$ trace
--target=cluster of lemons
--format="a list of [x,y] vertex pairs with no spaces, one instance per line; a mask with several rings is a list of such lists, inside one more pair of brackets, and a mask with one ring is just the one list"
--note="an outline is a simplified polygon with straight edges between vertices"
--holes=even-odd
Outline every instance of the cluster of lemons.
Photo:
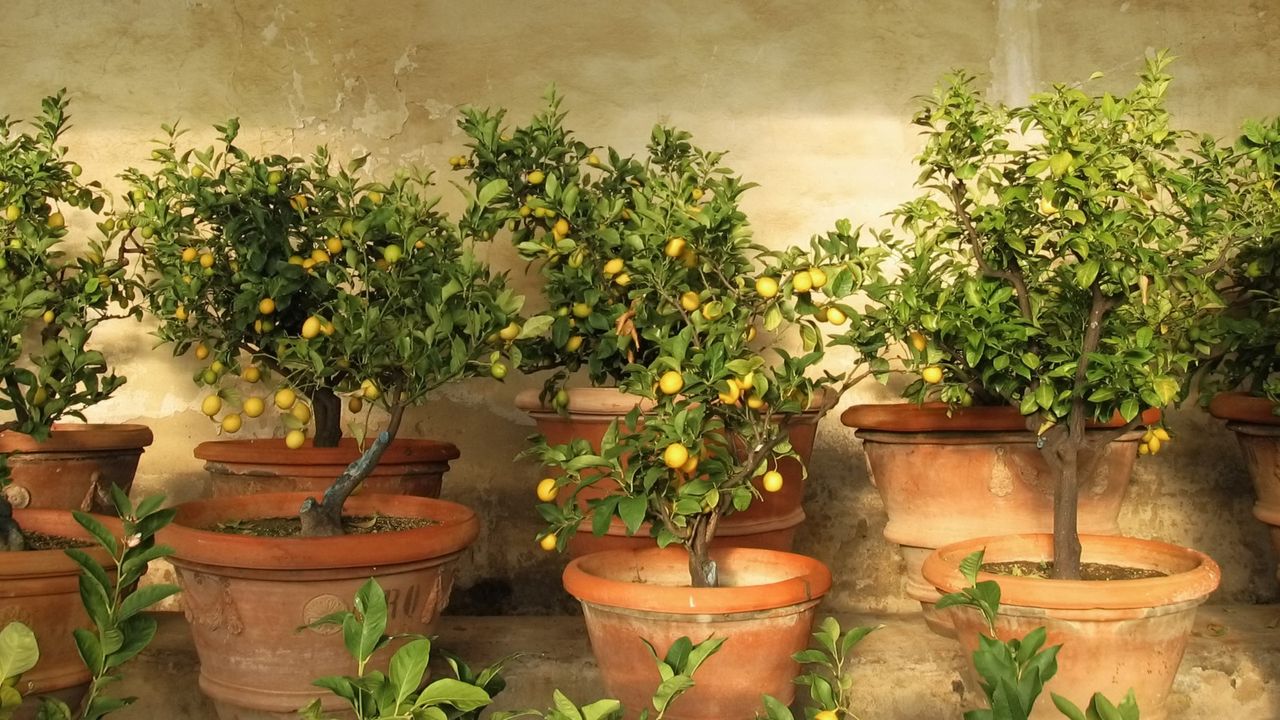
[[1147,430],[1144,434],[1138,448],[1139,455],[1155,455],[1161,450],[1163,446],[1171,440],[1171,436],[1165,428],[1161,427],[1155,427]]

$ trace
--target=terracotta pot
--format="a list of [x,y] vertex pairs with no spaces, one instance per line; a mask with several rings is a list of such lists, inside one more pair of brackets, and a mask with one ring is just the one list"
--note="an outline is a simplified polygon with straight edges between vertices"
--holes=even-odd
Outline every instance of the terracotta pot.
[[1253,397],[1243,393],[1220,393],[1212,399],[1209,409],[1212,415],[1229,421],[1226,427],[1235,433],[1255,489],[1256,497],[1253,513],[1259,520],[1268,525],[1273,547],[1273,558],[1280,558],[1280,416],[1274,415],[1275,404],[1266,398]]
[[[324,698],[326,711],[336,712],[343,704],[310,683],[321,676],[354,674],[354,661],[346,654],[340,628],[296,629],[324,615],[349,608],[357,589],[372,576],[382,585],[389,602],[388,633],[430,633],[450,596],[456,557],[478,536],[479,523],[472,511],[460,505],[428,498],[369,494],[350,497],[344,512],[355,516],[376,514],[434,519],[438,524],[406,531],[321,538],[264,538],[223,534],[204,529],[224,520],[294,516],[307,494],[284,493],[217,498],[180,505],[175,522],[163,531],[158,541],[171,546],[184,606],[200,661],[200,687],[213,701],[222,720],[296,717],[295,711],[317,697]],[[376,656],[384,670],[390,652]]]
[[711,553],[720,570],[722,588],[689,588],[688,556],[682,549],[652,549],[603,552],[576,558],[567,566],[563,578],[566,590],[582,602],[587,628],[608,696],[621,700],[632,719],[647,706],[661,679],[643,640],[650,642],[662,656],[675,640],[686,635],[696,643],[712,636],[725,639],[721,650],[704,663],[695,676],[695,685],[665,716],[671,720],[749,720],[761,707],[761,694],[771,694],[786,705],[792,702],[798,666],[790,655],[807,647],[817,605],[832,583],[830,573],[820,561],[791,553],[745,548],[718,548]]
[[0,454],[12,453],[9,461],[13,482],[4,492],[15,507],[46,508],[87,511],[115,515],[114,506],[110,499],[109,488],[113,483],[126,492],[130,490],[143,449],[153,442],[153,434],[147,426],[134,424],[90,424],[56,423],[49,438],[39,443],[30,436],[12,431],[0,432]]
[[[80,660],[72,634],[73,629],[91,627],[91,623],[82,606],[78,588],[79,566],[61,550],[0,552],[0,628],[14,621],[22,622],[34,631],[39,645],[40,657],[36,666],[23,676],[18,688],[22,695],[30,697],[16,717],[20,720],[30,720],[36,717],[37,695],[55,695],[75,706],[87,689],[91,675]],[[64,537],[91,540],[92,536],[77,523],[68,511],[48,509],[15,510],[15,518],[25,530]],[[82,549],[99,562],[109,567],[114,567],[107,552],[96,545]],[[111,518],[99,516],[99,520],[110,527],[114,525]]]
[[[901,547],[906,564],[906,592],[921,603],[931,628],[949,635],[944,616],[932,614],[932,605],[940,595],[920,574],[921,563],[934,549],[960,540],[987,535],[995,528],[1015,534],[1052,531],[1054,476],[1037,445],[1035,434],[1025,429],[1025,419],[1014,407],[958,407],[948,419],[945,404],[852,405],[840,418],[845,425],[860,428],[856,434],[863,442],[870,477],[884,503],[888,519],[883,535]],[[1111,443],[1095,477],[1082,481],[1079,516],[1080,532],[1116,535],[1121,504],[1128,486],[1142,432],[1134,430]],[[1146,422],[1158,421],[1158,411],[1143,415]]]
[[[777,466],[784,479],[783,488],[776,493],[764,493],[758,477],[755,482],[763,497],[746,511],[729,515],[722,520],[713,545],[720,547],[745,547],[785,551],[792,549],[797,528],[804,521],[805,515],[802,504],[804,493],[803,465],[792,458],[786,458]],[[540,403],[536,389],[523,392],[516,398],[516,405],[533,417],[540,432],[553,444],[566,443],[577,438],[586,439],[596,451],[610,423],[638,406],[644,408],[651,405],[649,400],[623,393],[615,388],[570,389],[567,417]],[[632,536],[628,536],[624,524],[615,517],[606,535],[594,536],[590,523],[584,523],[567,549],[572,557],[612,550],[643,549],[654,545],[647,525]],[[827,408],[821,398],[815,401],[813,409],[792,419],[789,438],[796,452],[807,465],[814,446],[818,422]],[[601,483],[578,494],[580,501],[602,497],[608,492]]]
[[[205,469],[210,473],[212,495],[216,497],[281,492],[322,493],[361,454],[353,438],[343,438],[336,448],[315,448],[309,439],[301,449],[288,450],[282,438],[208,441],[197,445],[194,456],[206,461]],[[443,475],[449,468],[449,463],[460,456],[458,448],[452,444],[430,440],[400,438],[393,441],[359,492],[439,498]]]
[[[1048,684],[1031,717],[1035,720],[1061,719],[1048,694],[1053,691],[1083,708],[1096,691],[1117,702],[1132,688],[1136,694],[1144,720],[1167,720],[1166,702],[1194,623],[1195,610],[1218,586],[1221,574],[1218,565],[1204,553],[1160,542],[1121,537],[1082,535],[1083,561],[1159,570],[1169,574],[1164,578],[1106,581],[1067,581],[980,574],[979,580],[998,580],[1003,591],[996,632],[1002,639],[1019,638],[1041,626],[1047,628],[1049,645],[1061,644],[1057,674]],[[924,576],[942,592],[955,592],[967,584],[957,569],[962,558],[979,549],[985,549],[985,562],[1052,559],[1052,535],[1040,534],[973,539],[939,548],[924,562]],[[985,625],[978,611],[969,608],[948,609],[966,657],[971,659]],[[972,665],[967,680],[971,692],[982,697]]]

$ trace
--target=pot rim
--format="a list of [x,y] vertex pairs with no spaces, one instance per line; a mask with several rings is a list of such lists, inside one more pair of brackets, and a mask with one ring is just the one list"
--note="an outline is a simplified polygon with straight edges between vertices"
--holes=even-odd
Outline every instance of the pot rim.
[[[293,450],[286,449],[283,438],[265,438],[205,441],[196,446],[193,453],[196,458],[210,462],[280,466],[285,467],[326,465],[346,467],[361,455],[354,438],[344,437],[335,448],[317,448],[313,446],[314,439],[309,437],[303,447]],[[451,461],[460,458],[460,451],[456,445],[445,441],[417,438],[395,438],[379,460],[378,467]]]
[[[855,404],[846,409],[839,418],[845,426],[872,431],[907,433],[932,432],[1028,432],[1025,416],[1015,407],[1006,405],[996,406],[953,407],[941,402],[919,403],[890,403]],[[1123,427],[1126,423],[1117,413],[1108,423],[1088,422],[1088,428],[1103,429]],[[1142,411],[1142,423],[1149,425],[1159,422],[1162,414],[1158,408],[1148,408]]]
[[[46,577],[71,575],[80,573],[80,566],[61,549],[14,552],[0,552],[0,580],[15,580],[26,577]],[[45,508],[14,509],[14,517],[23,529],[58,536],[93,541],[93,536],[75,520],[71,511]],[[95,542],[90,546],[79,548],[99,563],[114,568],[110,554]],[[92,514],[91,516],[108,528],[117,540],[123,535],[122,526],[118,518]]]
[[652,585],[608,578],[601,575],[609,569],[624,566],[621,571],[639,577],[647,565],[685,569],[688,565],[688,554],[680,547],[655,548],[635,550],[612,550],[589,554],[573,559],[564,570],[563,583],[566,591],[584,603],[635,610],[681,615],[696,615],[756,612],[817,602],[831,589],[832,577],[826,565],[816,559],[794,553],[752,548],[713,548],[710,555],[721,565],[752,561],[768,561],[787,569],[787,577],[781,580],[757,585],[696,588],[685,586]]
[[472,510],[460,504],[442,500],[412,496],[372,494],[352,495],[344,508],[346,514],[381,514],[434,519],[440,523],[425,527],[378,534],[311,538],[266,538],[220,533],[198,527],[227,517],[290,517],[296,515],[303,501],[313,493],[294,492],[220,497],[179,504],[174,522],[161,531],[158,541],[175,549],[174,560],[231,568],[277,570],[337,569],[399,564],[455,554],[469,546],[479,536],[479,521]]
[[1273,413],[1277,405],[1267,398],[1254,396],[1244,392],[1218,392],[1212,399],[1208,408],[1210,414],[1217,418],[1232,421],[1264,425],[1280,425],[1280,417]]
[[153,430],[142,424],[72,423],[53,423],[51,435],[43,442],[36,441],[32,436],[11,430],[0,432],[0,452],[25,454],[123,450],[135,449],[140,451],[154,442]]
[[[1016,577],[980,572],[977,579],[998,581],[1003,605],[1061,610],[1123,610],[1151,608],[1190,602],[1201,602],[1219,586],[1222,571],[1214,560],[1200,551],[1158,541],[1126,536],[1080,535],[1085,562],[1110,562],[1160,570],[1170,574],[1163,577],[1126,580],[1087,581]],[[1036,560],[1052,558],[1053,535],[1045,533],[992,536],[961,541],[937,549],[926,558],[921,571],[925,579],[944,594],[960,590],[968,585],[959,570],[960,560],[979,549],[986,549],[985,561]]]
[[[585,388],[567,388],[569,399],[567,409],[569,418],[574,419],[584,418],[599,419],[624,416],[637,406],[643,411],[654,407],[654,401],[638,395],[627,393],[616,387],[589,387]],[[559,416],[555,410],[541,401],[539,389],[533,388],[519,392],[515,399],[516,407],[534,417]],[[819,388],[809,409],[794,416],[793,422],[803,422],[812,417],[814,422],[834,406],[834,399],[825,388]]]

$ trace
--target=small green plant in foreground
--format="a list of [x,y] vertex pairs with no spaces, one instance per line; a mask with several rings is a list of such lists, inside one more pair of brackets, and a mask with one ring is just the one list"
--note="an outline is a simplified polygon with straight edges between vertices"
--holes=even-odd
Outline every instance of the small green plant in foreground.
[[[979,637],[979,648],[973,654],[974,667],[982,678],[981,687],[991,707],[965,712],[964,720],[1027,720],[1044,686],[1057,673],[1057,657],[1061,645],[1044,647],[1047,637],[1045,627],[1038,628],[1021,639],[1001,640],[996,637],[996,621],[1002,592],[997,581],[977,581],[983,558],[983,551],[978,551],[965,558],[959,567],[970,586],[942,597],[936,605],[940,610],[949,607],[971,607],[982,613],[989,633]],[[1100,693],[1095,694],[1084,712],[1060,695],[1051,693],[1052,700],[1059,711],[1072,720],[1139,720],[1139,707],[1131,689],[1124,701],[1117,706]]]
[[[76,512],[75,518],[111,556],[114,567],[109,571],[82,550],[73,548],[65,551],[80,567],[80,597],[94,628],[74,630],[74,636],[80,657],[92,674],[88,692],[75,712],[61,700],[42,697],[38,717],[42,720],[96,720],[131,704],[136,698],[117,698],[102,694],[108,685],[121,679],[118,668],[138,655],[156,635],[157,620],[143,611],[179,591],[175,585],[161,584],[137,587],[150,562],[171,555],[170,548],[155,545],[154,534],[173,520],[173,509],[160,509],[164,496],[151,496],[134,507],[121,489],[111,486],[112,500],[124,526],[123,538],[117,538],[92,515]],[[14,621],[0,630],[0,720],[9,720],[23,701],[18,689],[21,675],[34,667],[40,657],[37,639],[31,628]]]

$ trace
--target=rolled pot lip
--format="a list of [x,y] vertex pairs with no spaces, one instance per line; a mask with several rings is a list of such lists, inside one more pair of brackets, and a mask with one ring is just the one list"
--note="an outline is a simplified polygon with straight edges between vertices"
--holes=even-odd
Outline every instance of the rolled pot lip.
[[58,422],[53,424],[50,436],[42,443],[29,435],[10,430],[0,432],[0,452],[11,453],[57,453],[141,449],[151,445],[155,439],[152,431],[147,425],[132,423],[113,424],[109,423],[70,423]]
[[173,548],[175,561],[230,568],[276,570],[300,570],[369,567],[415,562],[459,553],[479,536],[479,520],[472,510],[460,504],[432,498],[384,494],[363,494],[350,496],[344,509],[346,515],[378,514],[401,517],[419,517],[432,519],[438,523],[420,528],[375,534],[309,538],[267,538],[229,534],[199,528],[229,518],[296,517],[304,500],[314,493],[294,492],[221,497],[192,501],[176,506],[177,514],[172,524],[160,531],[158,541]]
[[830,570],[819,560],[795,553],[753,548],[718,548],[711,551],[712,558],[721,565],[767,557],[789,563],[797,569],[795,575],[779,581],[757,585],[704,588],[659,585],[610,579],[601,575],[602,568],[622,565],[631,569],[624,571],[639,576],[643,564],[688,568],[688,554],[680,547],[654,548],[634,550],[611,550],[584,555],[570,561],[562,574],[565,590],[584,603],[633,610],[681,615],[748,613],[789,607],[818,601],[829,592],[832,582]]
[[[70,510],[39,508],[14,509],[14,517],[23,530],[88,541],[93,544],[79,549],[103,565],[115,567],[107,550],[98,545],[91,534],[76,521]],[[21,577],[43,577],[78,574],[81,568],[61,549],[0,552],[0,580],[15,580]],[[124,534],[120,519],[91,513],[93,518],[106,526],[118,541]],[[0,587],[0,597],[4,597],[3,587]]]
[[[312,437],[300,448],[293,450],[286,448],[283,438],[266,438],[205,441],[195,447],[193,454],[197,459],[218,463],[266,465],[283,467],[298,466],[304,467],[324,465],[345,467],[361,455],[354,438],[344,437],[336,448],[316,448]],[[398,438],[391,442],[377,464],[379,468],[396,465],[448,462],[459,458],[461,454],[456,445],[445,441],[420,438]]]
[[[992,406],[953,407],[943,402],[919,403],[889,403],[855,404],[846,409],[840,416],[842,424],[859,430],[906,433],[937,432],[1028,432],[1025,417],[1015,406]],[[1141,411],[1142,424],[1150,425],[1160,422],[1163,413],[1157,408],[1148,408]],[[1108,423],[1091,422],[1086,426],[1092,429],[1122,428],[1126,423],[1117,413]]]
[[[593,417],[610,418],[625,415],[638,406],[643,411],[653,407],[655,401],[636,395],[627,393],[616,387],[589,387],[585,388],[568,388],[569,400],[567,411],[570,417]],[[553,408],[543,403],[538,389],[527,389],[517,394],[515,401],[517,408],[535,417],[559,414]],[[796,415],[796,419],[819,416],[834,407],[834,399],[825,388],[819,388],[809,409]]]
[[1255,396],[1244,392],[1234,391],[1217,393],[1211,400],[1208,409],[1212,416],[1220,419],[1248,424],[1271,425],[1280,425],[1280,416],[1273,414],[1276,404],[1264,397]]
[[[1000,584],[1002,605],[1061,610],[1125,610],[1158,607],[1188,602],[1201,602],[1220,585],[1221,569],[1215,561],[1203,552],[1159,541],[1118,536],[1080,535],[1084,562],[1103,562],[1155,569],[1170,573],[1163,577],[1123,580],[1062,580],[1011,576],[979,572],[978,581],[994,580]],[[969,586],[959,569],[960,560],[977,550],[985,548],[984,562],[1035,561],[1052,558],[1053,535],[1046,533],[991,536],[960,541],[937,549],[925,559],[922,569],[924,578],[945,595]],[[1169,562],[1163,567],[1154,562],[1138,562],[1134,554],[1144,554],[1148,559],[1159,558]],[[1029,545],[1031,550],[1015,550]],[[1188,568],[1183,571],[1169,565]]]

